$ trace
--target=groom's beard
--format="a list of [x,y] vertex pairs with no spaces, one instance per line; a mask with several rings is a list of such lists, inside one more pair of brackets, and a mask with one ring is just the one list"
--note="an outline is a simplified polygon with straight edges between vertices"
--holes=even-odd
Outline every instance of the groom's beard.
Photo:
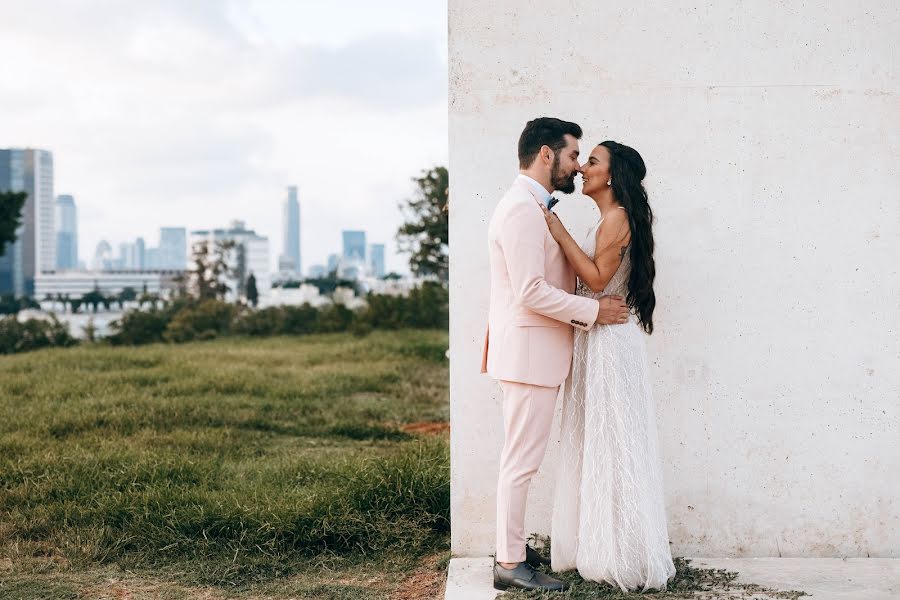
[[565,173],[562,172],[559,166],[559,156],[555,157],[555,158],[551,173],[551,185],[555,191],[568,194],[573,193],[575,189],[574,179],[576,174],[574,171],[567,177]]

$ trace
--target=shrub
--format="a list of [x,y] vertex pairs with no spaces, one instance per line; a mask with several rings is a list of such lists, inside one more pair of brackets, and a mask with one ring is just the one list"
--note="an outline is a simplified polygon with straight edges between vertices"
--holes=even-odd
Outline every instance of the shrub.
[[177,312],[167,326],[163,336],[167,341],[178,342],[184,342],[199,339],[210,339],[229,332],[236,310],[235,306],[218,300],[206,300],[194,306],[186,306]]
[[255,336],[267,336],[276,335],[282,333],[284,326],[284,314],[280,307],[271,307],[259,310],[246,310],[240,313],[233,325],[232,330],[233,333]]
[[135,309],[124,313],[122,317],[110,324],[114,332],[107,340],[114,345],[134,345],[145,344],[163,341],[163,335],[170,319],[164,311],[156,310],[144,311]]
[[364,337],[368,335],[372,332],[373,328],[370,323],[363,319],[359,318],[359,315],[355,315],[355,317],[350,324],[348,331],[357,337]]
[[405,297],[384,295],[369,293],[366,298],[367,306],[360,315],[360,319],[368,323],[372,328],[385,329],[397,329],[403,327],[405,315],[408,310],[408,302]]
[[448,314],[449,297],[447,289],[441,284],[434,282],[424,282],[421,286],[411,290],[408,299],[408,310],[404,322],[406,326],[418,328],[447,328],[449,323]]
[[319,318],[319,311],[314,307],[307,303],[300,306],[285,306],[281,307],[283,318],[281,333],[286,334],[306,334],[316,332],[316,324]]
[[360,314],[359,319],[376,329],[396,329],[405,327],[422,328],[448,328],[448,292],[444,286],[436,282],[425,282],[420,286],[412,289],[407,297],[372,294],[367,295],[367,306]]
[[67,325],[60,322],[55,315],[50,314],[50,320],[30,319],[20,323],[15,316],[0,318],[0,354],[9,354],[55,346],[64,347],[74,345],[78,343],[76,339],[70,335]]
[[324,333],[343,332],[347,331],[354,318],[354,313],[342,304],[333,304],[328,306],[319,312],[315,330],[318,333]]

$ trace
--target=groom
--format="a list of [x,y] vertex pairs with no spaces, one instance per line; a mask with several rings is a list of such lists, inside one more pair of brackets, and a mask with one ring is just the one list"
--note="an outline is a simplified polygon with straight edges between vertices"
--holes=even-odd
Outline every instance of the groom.
[[503,590],[511,588],[563,591],[568,584],[534,569],[550,561],[525,544],[524,528],[525,507],[530,480],[537,471],[544,456],[559,388],[570,371],[573,349],[573,326],[588,330],[595,324],[624,323],[629,311],[621,297],[607,296],[598,300],[574,295],[576,275],[549,231],[540,205],[552,208],[556,201],[551,195],[554,191],[573,193],[575,173],[580,172],[578,142],[583,132],[577,124],[543,116],[527,123],[518,142],[520,174],[496,207],[488,231],[491,284],[489,323],[481,369],[499,381],[502,392],[505,437],[497,489],[497,522],[494,588]]

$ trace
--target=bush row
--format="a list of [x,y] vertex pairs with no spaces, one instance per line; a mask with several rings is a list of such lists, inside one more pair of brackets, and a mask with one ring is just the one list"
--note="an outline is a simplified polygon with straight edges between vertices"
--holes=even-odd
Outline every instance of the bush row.
[[56,346],[62,347],[75,345],[77,341],[69,332],[67,325],[59,321],[55,315],[51,315],[49,320],[30,319],[20,323],[15,316],[0,317],[0,354],[9,354]]
[[[364,335],[374,329],[425,328],[448,328],[448,292],[441,284],[426,283],[410,291],[407,297],[368,294],[366,306],[355,311],[336,303],[319,308],[306,304],[299,306],[280,306],[258,309],[212,300],[198,301],[188,297],[180,297],[159,308],[129,310],[111,325],[113,333],[104,340],[114,345],[137,345],[158,342],[180,343],[196,340],[205,340],[227,335],[265,336],[344,332]],[[69,346],[78,342],[69,333],[66,326],[53,317],[51,321],[28,320],[20,324],[14,316],[0,319],[0,355],[50,346]]]

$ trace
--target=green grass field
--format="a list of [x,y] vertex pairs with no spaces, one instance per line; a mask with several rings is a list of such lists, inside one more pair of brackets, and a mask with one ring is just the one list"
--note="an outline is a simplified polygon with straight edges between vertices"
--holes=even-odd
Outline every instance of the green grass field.
[[344,334],[256,339],[231,338],[188,344],[117,348],[99,345],[47,350],[0,358],[0,596],[4,598],[405,598],[411,584],[429,586],[446,563],[449,527],[449,454],[446,428],[414,426],[448,421],[447,333],[434,331],[377,332],[362,338]]

